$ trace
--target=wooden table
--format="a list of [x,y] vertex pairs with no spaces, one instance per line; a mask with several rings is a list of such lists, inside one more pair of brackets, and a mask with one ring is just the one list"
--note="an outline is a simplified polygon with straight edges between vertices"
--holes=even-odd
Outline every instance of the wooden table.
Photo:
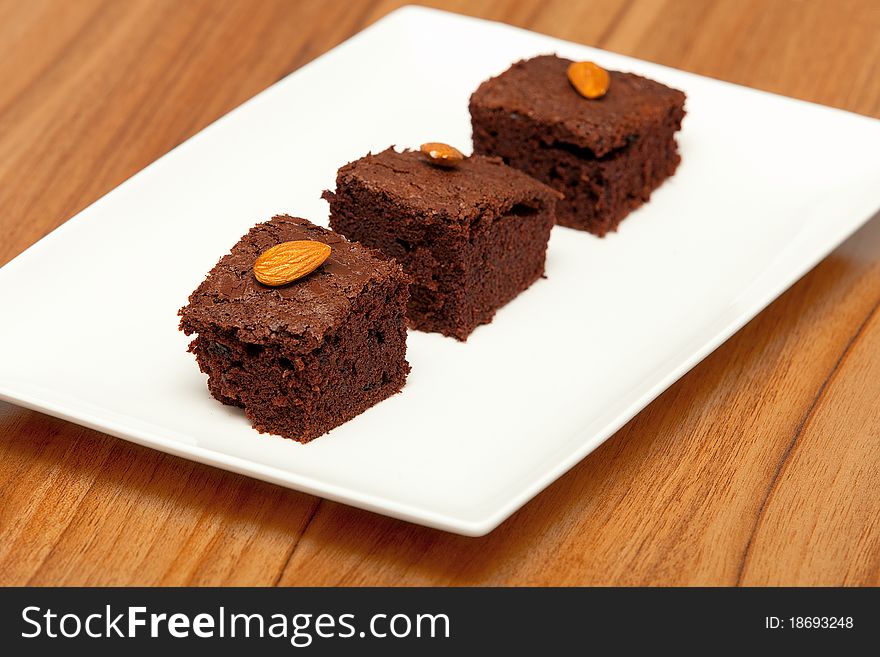
[[[0,402],[0,584],[310,584],[669,585],[880,585],[880,215],[600,448],[486,538],[465,538],[400,522],[155,452],[37,413]],[[0,265],[146,165],[240,103],[395,8],[399,2],[203,0],[1,0],[0,10]],[[437,6],[517,25],[726,80],[878,117],[880,113],[880,2],[848,1],[529,0],[521,2],[448,0]]]

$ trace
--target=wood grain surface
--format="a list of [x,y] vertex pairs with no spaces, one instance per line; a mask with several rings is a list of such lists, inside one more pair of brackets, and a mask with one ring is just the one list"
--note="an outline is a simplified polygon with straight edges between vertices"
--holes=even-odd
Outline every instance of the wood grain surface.
[[[425,529],[162,454],[24,409],[0,402],[0,584],[135,584],[380,585],[389,584],[590,585],[880,585],[880,215],[602,446],[490,535],[476,540]],[[0,0],[0,265],[145,166],[251,96],[396,8],[398,2],[231,0]],[[448,1],[434,6],[505,22],[733,82],[880,117],[880,4],[874,0],[734,0]],[[16,312],[0,299],[0,313]]]

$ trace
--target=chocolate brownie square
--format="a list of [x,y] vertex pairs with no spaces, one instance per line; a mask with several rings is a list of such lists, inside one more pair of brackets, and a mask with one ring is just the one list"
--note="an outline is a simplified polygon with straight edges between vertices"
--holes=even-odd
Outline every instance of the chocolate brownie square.
[[325,192],[323,197],[330,202],[330,227],[352,239],[377,249],[401,263],[411,282],[407,318],[412,328],[439,333],[464,341],[477,326],[491,321],[497,309],[507,303],[543,275],[546,249],[554,218],[554,208],[559,194],[536,180],[503,164],[499,158],[473,156],[450,168],[433,165],[422,153],[411,151],[397,152],[391,148],[345,165],[338,171],[335,193]]
[[[253,228],[217,264],[189,298],[189,304],[180,310],[180,327],[187,335],[198,334],[190,346],[202,371],[208,375],[208,389],[220,402],[241,407],[256,429],[307,443],[400,390],[410,369],[405,359],[407,283],[399,265],[362,246],[298,217],[278,216]],[[309,275],[283,286],[270,287],[258,282],[252,271],[256,258],[272,246],[295,240],[314,240],[331,246],[329,258]]]
[[557,206],[557,223],[601,236],[615,229],[628,213],[648,200],[652,191],[675,172],[680,160],[674,136],[684,116],[685,93],[637,75],[610,70],[610,85],[605,96],[589,100],[578,93],[566,77],[570,61],[550,54],[516,63],[504,73],[481,84],[470,98],[474,152],[502,157],[505,162],[541,180],[563,193],[565,197]]

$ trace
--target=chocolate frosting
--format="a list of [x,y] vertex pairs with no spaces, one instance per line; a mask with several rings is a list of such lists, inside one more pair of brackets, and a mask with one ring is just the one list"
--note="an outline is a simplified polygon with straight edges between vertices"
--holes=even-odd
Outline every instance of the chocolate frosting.
[[599,158],[615,149],[626,146],[631,136],[643,133],[649,126],[662,121],[672,109],[682,105],[685,98],[683,93],[652,80],[630,73],[609,71],[611,81],[607,93],[600,99],[585,99],[573,88],[567,77],[567,67],[572,61],[552,55],[544,55],[516,63],[500,75],[484,82],[471,96],[471,105],[506,112],[527,118],[548,129],[541,139],[548,143],[556,141],[591,150]]

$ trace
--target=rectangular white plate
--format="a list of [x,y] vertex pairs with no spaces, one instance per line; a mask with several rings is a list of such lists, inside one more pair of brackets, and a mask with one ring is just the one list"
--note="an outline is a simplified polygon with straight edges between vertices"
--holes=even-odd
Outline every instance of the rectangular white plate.
[[[485,534],[597,446],[769,303],[871,216],[880,203],[880,121],[744,88],[497,24],[424,9],[402,9],[252,99],[111,192],[0,270],[0,397],[156,449],[402,519],[468,535]],[[252,225],[282,211],[326,223],[322,189],[333,187],[337,166],[391,144],[414,146],[429,140],[469,146],[468,97],[480,82],[519,59],[548,51],[646,75],[686,91],[688,115],[679,138],[683,161],[677,175],[605,240],[563,228],[553,229],[546,275],[463,344],[437,335],[410,333],[408,355],[413,371],[402,393],[307,446],[253,431],[241,412],[213,401],[177,327],[177,310],[215,262]]]

